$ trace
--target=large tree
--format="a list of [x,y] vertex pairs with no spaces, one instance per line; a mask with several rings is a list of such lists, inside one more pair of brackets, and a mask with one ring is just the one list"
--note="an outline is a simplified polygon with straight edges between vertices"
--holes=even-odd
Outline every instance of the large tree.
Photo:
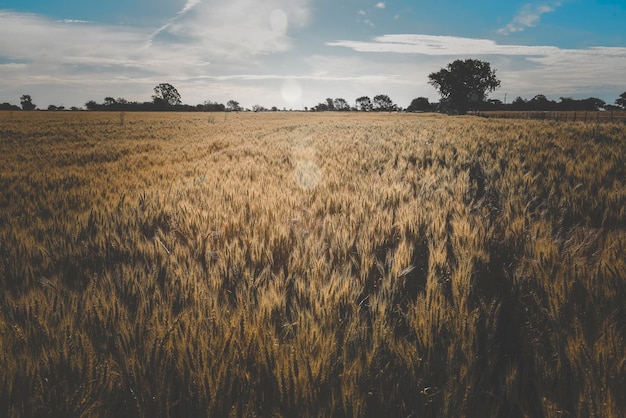
[[235,111],[237,112],[241,110],[241,108],[239,102],[235,100],[229,100],[226,105],[226,109],[230,111]]
[[375,96],[373,100],[373,106],[374,110],[381,111],[391,111],[397,109],[393,102],[388,95],[382,94],[378,94],[380,95]]
[[334,109],[337,111],[346,111],[350,110],[350,106],[345,99],[341,98],[335,98],[333,102]]
[[171,106],[180,105],[181,103],[181,96],[175,87],[168,83],[163,83],[158,85],[154,89],[155,95],[152,96],[153,100],[155,104],[163,104]]
[[32,99],[30,95],[22,95],[20,99],[21,106],[23,110],[34,110],[36,107],[36,105],[32,103]]
[[368,111],[372,110],[372,104],[370,98],[367,96],[363,96],[356,99],[356,103],[357,109],[361,110],[362,111]]
[[452,113],[465,114],[469,109],[472,103],[479,103],[485,101],[489,92],[493,91],[499,87],[501,82],[497,79],[495,70],[492,70],[489,63],[480,60],[470,59],[464,60],[457,60],[451,63],[446,67],[437,72],[432,73],[428,76],[430,84],[436,88],[441,96],[441,101],[440,103],[445,110]]

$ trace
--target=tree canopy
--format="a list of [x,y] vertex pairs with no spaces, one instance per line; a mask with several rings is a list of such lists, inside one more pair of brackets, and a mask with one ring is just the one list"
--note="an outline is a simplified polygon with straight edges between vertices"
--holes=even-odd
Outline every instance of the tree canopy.
[[615,100],[615,104],[626,110],[626,90],[625,92],[621,94],[619,98]]
[[356,99],[356,105],[358,110],[364,111],[368,111],[372,110],[372,104],[370,98],[367,96],[363,96]]
[[23,110],[32,110],[36,109],[36,104],[32,103],[32,99],[30,95],[26,94],[27,95],[22,95],[20,99],[20,103]]
[[438,91],[441,97],[441,102],[442,108],[451,113],[465,114],[469,110],[472,103],[477,103],[484,102],[489,92],[493,91],[499,87],[501,82],[497,79],[495,70],[492,70],[489,63],[480,60],[470,59],[464,60],[457,60],[451,63],[446,67],[437,72],[433,72],[428,76],[430,84],[434,86]]
[[379,94],[374,97],[373,102],[373,109],[379,111],[389,111],[396,110],[397,106],[393,102],[389,96],[384,94]]
[[155,104],[162,104],[172,106],[180,105],[182,103],[181,96],[175,87],[168,83],[164,83],[157,85],[154,89],[155,95],[152,97]]
[[411,103],[407,109],[408,112],[428,112],[434,110],[434,106],[430,103],[428,98],[424,97],[417,97],[419,98],[413,99]]
[[230,111],[240,111],[241,109],[239,102],[235,100],[229,100],[226,105],[226,109]]

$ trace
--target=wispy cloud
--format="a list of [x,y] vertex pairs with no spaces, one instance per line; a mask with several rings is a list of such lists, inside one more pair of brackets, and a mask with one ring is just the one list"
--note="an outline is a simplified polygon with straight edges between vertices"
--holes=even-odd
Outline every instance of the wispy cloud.
[[201,2],[201,0],[188,0],[183,9],[177,14],[182,15],[193,9],[193,8]]
[[64,19],[62,20],[57,20],[58,23],[76,24],[80,24],[89,23],[91,22],[84,20],[68,19]]
[[498,30],[498,33],[502,35],[506,35],[517,32],[521,32],[530,27],[534,27],[540,22],[542,15],[555,11],[559,7],[561,6],[561,2],[555,2],[551,4],[525,4],[511,22]]
[[327,46],[350,48],[359,52],[378,52],[408,54],[418,54],[434,56],[467,56],[482,55],[521,56],[538,61],[542,59],[546,62],[550,61],[552,57],[570,57],[574,60],[586,59],[593,60],[600,66],[607,66],[608,62],[612,60],[621,64],[620,69],[626,65],[626,47],[594,47],[582,49],[564,49],[552,46],[501,45],[492,40],[446,36],[438,36],[414,34],[389,34],[373,38],[371,41],[355,41],[343,40],[327,42]]
[[448,55],[487,55],[491,54],[506,55],[544,55],[556,51],[556,47],[542,46],[532,47],[512,45],[499,45],[494,41],[486,39],[479,39],[448,36],[439,36],[412,34],[391,34],[376,37],[369,41],[357,41],[343,40],[327,42],[328,46],[351,48],[359,52],[385,52],[409,54],[419,54],[435,56]]
[[386,8],[386,4],[383,2],[379,2],[374,6],[377,8],[382,9]]
[[[306,24],[309,15],[308,0],[274,0],[261,2],[254,0],[239,0],[227,2],[215,0],[188,0],[184,8],[173,18],[151,35],[149,45],[159,43],[188,45],[193,44],[219,58],[273,53],[287,50],[292,46],[288,33],[289,28],[300,27]],[[276,16],[280,16],[280,25],[276,24]]]

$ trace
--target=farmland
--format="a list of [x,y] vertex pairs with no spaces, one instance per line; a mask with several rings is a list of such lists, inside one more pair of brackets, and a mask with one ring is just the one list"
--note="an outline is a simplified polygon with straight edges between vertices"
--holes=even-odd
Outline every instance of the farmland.
[[450,416],[566,416],[621,417],[626,412],[626,125],[392,114],[219,113],[215,114],[50,112],[0,112],[0,416]]

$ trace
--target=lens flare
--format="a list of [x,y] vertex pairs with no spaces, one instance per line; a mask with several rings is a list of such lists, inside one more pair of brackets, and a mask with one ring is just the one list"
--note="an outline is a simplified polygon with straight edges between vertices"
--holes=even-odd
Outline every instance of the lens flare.
[[284,81],[281,87],[281,94],[284,100],[291,105],[296,105],[301,102],[302,94],[302,88],[300,84],[297,80],[289,79]]
[[322,178],[322,174],[320,169],[316,163],[312,161],[306,160],[304,161],[299,161],[297,164],[294,175],[298,186],[304,189],[312,189],[316,187]]
[[269,17],[269,21],[270,27],[272,31],[278,34],[283,35],[287,33],[288,25],[288,16],[283,10],[279,9],[274,9],[271,13]]

